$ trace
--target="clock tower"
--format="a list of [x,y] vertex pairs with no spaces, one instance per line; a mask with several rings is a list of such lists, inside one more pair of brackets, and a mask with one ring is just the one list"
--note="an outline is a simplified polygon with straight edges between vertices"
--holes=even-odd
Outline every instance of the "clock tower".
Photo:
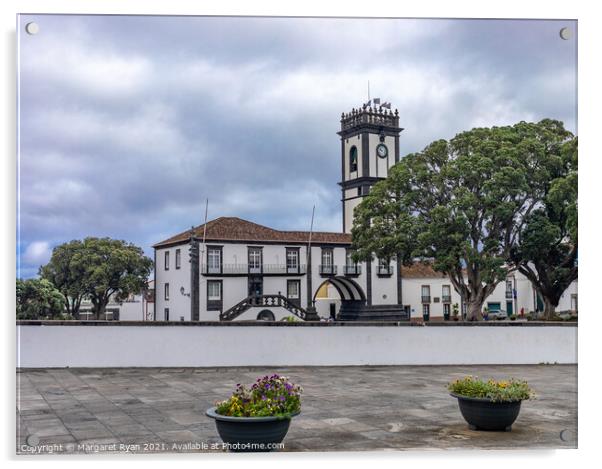
[[374,107],[370,101],[358,109],[353,108],[351,112],[341,114],[341,130],[337,132],[341,139],[342,177],[340,184],[342,188],[343,222],[343,232],[350,233],[353,223],[353,211],[375,183],[387,177],[389,168],[399,161],[399,134],[403,129],[399,127],[399,114],[397,109],[393,112],[389,103],[380,104],[380,99],[374,99]]

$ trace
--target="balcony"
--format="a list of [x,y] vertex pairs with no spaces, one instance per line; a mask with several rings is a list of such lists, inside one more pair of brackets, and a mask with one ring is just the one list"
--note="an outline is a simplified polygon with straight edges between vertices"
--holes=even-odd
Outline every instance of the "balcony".
[[337,274],[337,266],[335,265],[320,265],[319,267],[319,271],[320,275],[325,276],[333,276]]
[[451,303],[451,295],[442,295],[442,303]]
[[431,303],[431,298],[430,294],[429,296],[422,295],[421,300],[422,303]]
[[220,267],[208,266],[204,263],[201,267],[201,274],[209,276],[234,276],[257,275],[301,275],[306,273],[306,266],[302,265],[292,266],[284,264],[264,264],[259,266],[246,264],[224,264]]
[[355,264],[351,264],[349,265],[345,265],[344,268],[344,275],[347,276],[359,276],[361,273],[361,265]]
[[394,270],[393,266],[389,265],[379,265],[377,268],[377,275],[380,277],[387,277],[392,276]]

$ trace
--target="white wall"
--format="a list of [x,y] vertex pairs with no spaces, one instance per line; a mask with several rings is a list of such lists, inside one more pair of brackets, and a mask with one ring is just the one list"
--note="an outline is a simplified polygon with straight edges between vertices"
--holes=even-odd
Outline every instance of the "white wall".
[[144,304],[140,295],[139,295],[135,301],[124,301],[119,307],[119,320],[125,320],[136,321],[145,320],[144,313]]
[[557,309],[556,307],[557,312],[570,310],[574,309],[571,303],[571,295],[578,295],[578,282],[574,280],[571,284],[563,294],[560,300]]
[[[183,286],[185,294],[190,294],[190,277],[189,244],[184,244],[179,246],[156,250],[156,273],[155,296],[156,319],[160,321],[165,320],[164,312],[165,308],[169,308],[169,321],[180,321],[180,317],[184,317],[184,321],[190,321],[190,297],[182,294],[180,290]],[[181,253],[181,266],[179,270],[175,268],[175,256],[176,249],[180,249]],[[170,259],[169,270],[165,270],[165,264],[164,260],[166,251],[170,251]],[[164,289],[166,283],[169,283],[169,300],[165,300]]]
[[[402,301],[403,305],[411,305],[411,318],[422,318],[422,304],[421,289],[422,285],[429,285],[431,298],[430,309],[430,318],[443,317],[442,289],[443,285],[450,285],[451,293],[451,307],[450,312],[453,313],[453,305],[457,302],[459,309],[461,304],[461,299],[459,294],[455,291],[448,278],[438,278],[402,278]],[[435,303],[433,298],[439,298],[439,302]]]
[[509,326],[338,326],[334,324],[307,325],[255,326],[151,325],[17,325],[17,366],[25,368],[64,367],[189,367],[216,366],[283,366],[492,364],[577,363],[577,327],[572,325],[554,326],[521,325]]

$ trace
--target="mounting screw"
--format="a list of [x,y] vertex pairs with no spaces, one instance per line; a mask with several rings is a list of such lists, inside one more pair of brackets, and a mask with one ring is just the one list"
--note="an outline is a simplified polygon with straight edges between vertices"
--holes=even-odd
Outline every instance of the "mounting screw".
[[39,31],[39,26],[38,24],[34,22],[29,22],[31,23],[27,23],[25,27],[25,30],[28,34],[33,35],[37,34]]

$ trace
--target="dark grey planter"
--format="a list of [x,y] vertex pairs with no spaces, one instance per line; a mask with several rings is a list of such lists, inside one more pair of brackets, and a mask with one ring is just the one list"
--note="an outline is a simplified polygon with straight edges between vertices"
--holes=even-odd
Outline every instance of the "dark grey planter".
[[288,431],[292,417],[300,414],[300,412],[293,414],[288,418],[274,417],[238,417],[224,416],[216,413],[216,408],[212,407],[206,411],[206,415],[215,420],[218,433],[224,442],[228,444],[231,451],[270,451],[274,448],[271,446],[282,442]]
[[450,393],[452,396],[457,398],[461,414],[467,422],[471,430],[502,431],[511,431],[512,426],[519,414],[521,405],[521,401],[494,402],[489,399],[481,398],[473,398],[458,395],[454,393]]

